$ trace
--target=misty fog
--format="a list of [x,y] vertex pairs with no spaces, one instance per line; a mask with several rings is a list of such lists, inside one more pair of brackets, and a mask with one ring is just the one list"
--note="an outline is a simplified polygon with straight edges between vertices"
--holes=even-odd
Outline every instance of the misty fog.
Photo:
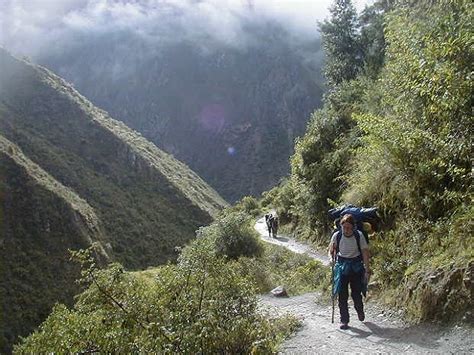
[[[106,36],[113,33],[122,32],[133,33],[155,46],[165,43],[183,40],[195,42],[209,41],[226,46],[241,48],[252,42],[252,38],[245,32],[245,26],[266,23],[275,23],[286,29],[294,41],[311,41],[317,34],[317,22],[328,16],[328,8],[333,0],[165,0],[1,0],[0,5],[0,45],[17,55],[25,55],[33,58],[44,55],[43,51],[58,51],[75,45],[74,41],[83,41],[92,36]],[[372,0],[355,0],[353,2],[359,11]]]

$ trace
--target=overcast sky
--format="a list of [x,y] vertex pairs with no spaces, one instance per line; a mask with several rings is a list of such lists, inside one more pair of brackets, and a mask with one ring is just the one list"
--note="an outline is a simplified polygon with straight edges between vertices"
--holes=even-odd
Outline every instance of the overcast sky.
[[[62,41],[71,33],[92,34],[102,34],[119,30],[131,31],[149,38],[161,38],[172,33],[183,32],[188,38],[194,36],[207,36],[227,44],[235,43],[241,39],[242,21],[275,21],[282,24],[292,33],[300,38],[314,38],[317,30],[316,22],[328,17],[328,8],[333,0],[0,0],[0,45],[17,54],[34,55],[42,49],[55,42]],[[352,0],[358,11],[374,0]]]

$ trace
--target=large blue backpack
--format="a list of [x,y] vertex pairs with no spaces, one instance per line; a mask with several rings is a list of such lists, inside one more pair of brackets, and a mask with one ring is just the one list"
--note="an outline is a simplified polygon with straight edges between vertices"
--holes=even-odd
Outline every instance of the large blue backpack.
[[339,222],[342,217],[346,214],[350,214],[355,218],[357,230],[361,231],[364,235],[368,243],[369,241],[368,234],[363,225],[365,221],[365,223],[370,223],[372,231],[380,231],[381,224],[381,220],[377,213],[377,207],[373,207],[367,208],[359,207],[352,205],[346,205],[331,209],[328,212],[332,220],[335,221],[337,231],[341,230]]

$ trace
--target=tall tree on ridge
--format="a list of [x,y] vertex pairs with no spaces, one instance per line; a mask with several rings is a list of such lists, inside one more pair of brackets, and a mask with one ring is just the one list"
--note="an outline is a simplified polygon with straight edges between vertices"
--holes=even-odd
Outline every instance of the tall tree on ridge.
[[334,90],[341,82],[355,78],[362,64],[362,56],[359,46],[358,23],[357,14],[351,0],[335,0],[333,4],[330,8],[331,18],[318,24],[322,37],[322,41],[326,54],[326,62],[324,72],[329,90]]

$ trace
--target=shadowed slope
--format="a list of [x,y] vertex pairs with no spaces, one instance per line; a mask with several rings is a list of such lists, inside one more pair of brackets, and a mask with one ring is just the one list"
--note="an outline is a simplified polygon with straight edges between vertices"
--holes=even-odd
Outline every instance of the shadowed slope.
[[23,154],[19,148],[0,135],[0,279],[1,323],[0,348],[5,352],[17,335],[26,335],[49,314],[51,308],[57,301],[71,303],[73,295],[80,291],[73,280],[79,276],[78,267],[69,261],[69,249],[87,248],[95,242],[96,258],[101,263],[107,262],[109,258],[102,245],[104,237],[100,222],[91,206],[71,190],[61,184]]
[[72,189],[91,204],[104,224],[105,231],[110,237],[114,255],[128,267],[142,267],[159,264],[176,256],[174,248],[192,238],[197,227],[209,223],[220,208],[226,204],[222,198],[184,165],[160,150],[123,124],[113,120],[103,111],[95,107],[60,78],[46,70],[17,60],[3,52],[0,64],[2,68],[0,76],[0,126],[6,137],[20,146],[24,153],[59,181]]

